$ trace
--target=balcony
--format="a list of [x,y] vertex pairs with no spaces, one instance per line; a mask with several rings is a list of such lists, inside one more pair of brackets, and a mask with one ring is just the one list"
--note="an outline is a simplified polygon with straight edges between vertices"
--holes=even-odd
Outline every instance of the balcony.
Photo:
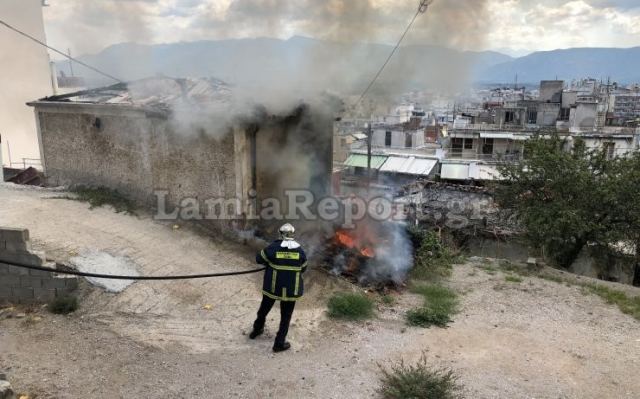
[[465,126],[455,127],[452,131],[475,131],[479,132],[484,131],[503,131],[507,133],[515,131],[528,132],[537,132],[545,129],[545,128],[535,125],[530,124],[523,126],[516,124],[507,123],[502,125],[496,124],[470,124]]
[[490,162],[512,162],[522,160],[524,155],[520,152],[516,152],[507,154],[503,153],[493,153],[489,154],[475,153],[469,151],[454,149],[448,149],[445,156],[445,159],[470,160],[474,160]]

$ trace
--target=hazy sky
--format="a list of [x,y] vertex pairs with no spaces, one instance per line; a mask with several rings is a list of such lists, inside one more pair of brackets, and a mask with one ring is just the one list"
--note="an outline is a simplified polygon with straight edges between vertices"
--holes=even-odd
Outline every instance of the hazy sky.
[[[97,52],[112,44],[128,41],[154,43],[263,36],[285,38],[296,35],[342,40],[374,41],[389,43],[395,41],[414,12],[419,0],[112,0],[48,0],[50,5],[44,12],[48,43],[61,48],[70,47],[75,54]],[[572,47],[625,47],[640,46],[640,0],[436,0],[429,13],[420,17],[407,39],[407,43],[439,44],[465,49],[492,49],[517,53]]]

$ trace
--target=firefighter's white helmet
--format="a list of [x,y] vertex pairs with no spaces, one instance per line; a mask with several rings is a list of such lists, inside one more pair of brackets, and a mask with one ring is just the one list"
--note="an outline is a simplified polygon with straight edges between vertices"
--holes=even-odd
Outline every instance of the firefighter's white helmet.
[[289,223],[285,223],[287,224],[282,225],[279,230],[280,235],[283,240],[293,240],[294,238],[295,230],[294,226]]

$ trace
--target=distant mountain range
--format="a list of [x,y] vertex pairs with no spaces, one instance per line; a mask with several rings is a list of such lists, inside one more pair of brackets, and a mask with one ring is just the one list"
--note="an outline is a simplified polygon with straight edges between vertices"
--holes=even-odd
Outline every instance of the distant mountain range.
[[479,70],[475,80],[486,82],[513,82],[516,73],[520,82],[536,83],[541,80],[558,78],[564,80],[568,80],[586,77],[606,80],[610,77],[612,81],[627,83],[640,82],[640,47],[632,48],[577,48],[538,52]]
[[[179,77],[191,76],[195,77],[214,76],[235,85],[255,87],[291,89],[325,89],[357,93],[364,88],[391,51],[391,46],[378,44],[346,44],[299,37],[294,37],[288,40],[262,38],[191,42],[151,45],[127,43],[110,46],[98,54],[81,56],[80,60],[125,80],[133,80],[156,75]],[[428,87],[451,87],[472,82],[512,83],[517,73],[519,82],[535,83],[541,80],[558,78],[567,80],[584,77],[607,78],[621,82],[640,82],[640,47],[627,49],[603,48],[581,48],[534,53],[520,58],[515,58],[493,51],[469,52],[434,46],[413,45],[400,48],[382,76],[375,90],[382,91],[402,91],[413,88]],[[85,77],[91,85],[106,84],[110,81],[75,64],[74,70]],[[68,74],[70,70],[68,61],[57,62],[58,69]]]

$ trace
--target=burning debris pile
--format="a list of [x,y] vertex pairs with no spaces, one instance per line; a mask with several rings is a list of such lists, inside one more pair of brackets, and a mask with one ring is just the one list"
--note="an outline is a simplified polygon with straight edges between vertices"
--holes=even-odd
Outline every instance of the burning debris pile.
[[351,229],[337,228],[333,236],[328,238],[324,255],[324,262],[332,273],[342,275],[359,284],[379,287],[402,284],[413,265],[413,250],[411,242],[405,230],[405,224],[398,222],[384,222],[366,219],[357,223],[355,228]]

